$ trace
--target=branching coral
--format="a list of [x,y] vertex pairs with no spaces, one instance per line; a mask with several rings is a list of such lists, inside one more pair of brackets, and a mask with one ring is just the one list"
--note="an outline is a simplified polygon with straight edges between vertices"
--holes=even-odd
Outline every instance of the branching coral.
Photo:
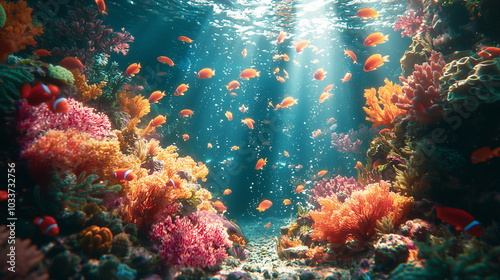
[[138,118],[142,118],[142,117],[150,112],[150,105],[147,99],[146,99],[141,95],[136,96],[131,98],[132,93],[127,91],[120,91],[117,96],[119,102],[121,105],[121,110],[129,114],[132,119]]
[[169,216],[162,222],[155,225],[151,233],[151,238],[159,243],[160,254],[165,261],[170,265],[183,267],[200,268],[212,267],[228,257],[226,249],[232,246],[232,242],[228,238],[228,234],[220,221],[210,219],[200,212],[196,212],[183,218],[175,217],[175,219]]
[[103,87],[107,84],[103,81],[98,84],[96,84],[89,86],[86,81],[84,75],[80,73],[81,72],[77,69],[72,69],[71,71],[74,77],[74,83],[76,86],[77,90],[77,94],[79,95],[82,102],[83,104],[91,99],[95,99],[99,96],[102,95],[102,91]]
[[[387,78],[383,81],[385,82],[385,86],[378,88],[378,97],[375,88],[365,89],[364,97],[367,99],[366,102],[367,107],[363,107],[364,111],[368,114],[369,117],[366,117],[366,120],[373,122],[373,127],[376,127],[380,125],[383,125],[387,127],[391,127],[391,124],[395,117],[402,115],[406,113],[406,111],[397,107],[396,105],[391,102],[391,98],[394,94],[398,95],[402,95],[401,87],[399,85],[391,83]],[[380,105],[384,106],[382,109]]]
[[319,198],[318,202],[323,207],[318,211],[311,211],[310,214],[314,221],[312,238],[317,240],[321,239],[329,241],[332,246],[343,246],[349,238],[353,238],[363,243],[368,243],[375,234],[376,223],[386,217],[390,217],[395,225],[399,225],[403,221],[410,209],[413,202],[413,198],[407,198],[394,193],[389,190],[390,184],[382,180],[380,183],[371,184],[366,186],[364,190],[354,191],[351,195],[343,204],[334,196],[326,198]]
[[356,132],[352,129],[347,133],[346,134],[342,133],[338,134],[335,132],[332,133],[332,139],[331,144],[332,142],[332,148],[336,147],[338,152],[353,153],[361,153],[361,149],[362,141],[358,139],[356,139]]
[[401,33],[401,37],[407,36],[411,38],[415,35],[427,32],[430,28],[426,26],[422,12],[413,10],[414,9],[410,9],[402,15],[398,17],[394,26],[394,31],[403,30]]
[[36,46],[36,42],[34,37],[43,34],[42,24],[33,24],[31,14],[33,9],[27,7],[27,3],[21,0],[16,3],[1,0],[0,4],[5,11],[6,19],[2,28],[0,28],[0,63],[4,63],[9,55],[25,48],[29,45]]
[[353,177],[349,178],[338,175],[336,178],[330,179],[325,178],[321,180],[314,182],[314,189],[311,190],[311,193],[315,196],[310,199],[317,201],[321,197],[323,198],[334,195],[338,198],[340,202],[344,202],[346,198],[350,196],[352,192],[363,189],[362,185],[355,179]]
[[173,178],[177,173],[181,171],[188,172],[192,175],[194,182],[198,178],[202,178],[202,181],[206,181],[206,177],[208,174],[208,168],[204,165],[199,165],[189,156],[185,157],[181,157],[176,153],[177,147],[175,146],[170,146],[161,150],[156,159],[165,162],[164,168],[167,172],[169,178]]

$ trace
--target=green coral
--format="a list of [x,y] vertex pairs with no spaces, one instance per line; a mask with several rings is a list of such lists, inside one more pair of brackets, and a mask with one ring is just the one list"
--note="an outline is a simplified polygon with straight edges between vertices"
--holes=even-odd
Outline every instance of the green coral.
[[55,66],[51,64],[49,64],[48,69],[48,76],[66,85],[72,85],[74,82],[74,77],[72,73],[70,71],[63,67],[59,66]]
[[25,70],[23,67],[0,64],[0,86],[1,104],[1,109],[10,108],[13,106],[14,102],[20,98],[20,94],[19,93],[21,88],[25,83],[29,83],[33,82],[34,78],[32,74]]
[[6,20],[6,15],[4,9],[2,5],[0,5],[0,27],[1,29],[4,25]]

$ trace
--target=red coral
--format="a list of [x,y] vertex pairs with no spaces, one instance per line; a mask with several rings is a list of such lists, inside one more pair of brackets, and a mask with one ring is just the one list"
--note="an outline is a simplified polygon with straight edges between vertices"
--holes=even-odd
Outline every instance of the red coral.
[[182,218],[176,217],[174,221],[169,216],[162,222],[155,225],[151,233],[151,238],[160,243],[159,249],[162,257],[169,265],[174,266],[197,268],[213,267],[218,263],[228,257],[226,249],[233,245],[222,223],[216,219],[211,219],[202,211],[189,215]]
[[407,36],[411,38],[415,35],[423,33],[428,32],[430,28],[426,26],[422,12],[418,11],[416,13],[414,9],[410,9],[402,15],[398,17],[394,26],[394,31],[403,30],[401,33],[401,37]]
[[443,57],[439,52],[432,51],[431,55],[428,61],[422,65],[415,65],[415,71],[407,78],[399,77],[403,83],[402,94],[393,93],[391,100],[398,108],[409,111],[411,119],[415,120],[422,124],[429,123],[434,123],[441,119],[443,113],[441,92],[439,79],[442,75],[445,64]]
[[43,34],[42,25],[40,24],[33,25],[31,14],[33,9],[27,7],[27,3],[21,0],[14,4],[14,3],[1,0],[0,3],[4,10],[6,15],[6,20],[3,27],[0,30],[0,63],[4,63],[9,55],[23,49],[28,45],[37,46],[34,37]]

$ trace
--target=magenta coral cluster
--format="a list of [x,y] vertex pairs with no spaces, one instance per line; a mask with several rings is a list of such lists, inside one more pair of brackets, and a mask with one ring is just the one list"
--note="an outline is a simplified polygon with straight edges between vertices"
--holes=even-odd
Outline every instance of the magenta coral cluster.
[[422,65],[415,65],[415,71],[407,78],[399,77],[403,84],[402,91],[404,95],[397,95],[395,92],[390,100],[399,108],[408,111],[411,119],[415,120],[422,124],[430,123],[434,123],[438,121],[442,118],[443,113],[440,83],[439,79],[442,75],[445,64],[443,57],[439,52],[432,51],[431,55],[427,62]]
[[415,35],[423,33],[429,31],[429,27],[427,27],[425,23],[423,13],[410,9],[402,15],[398,17],[394,26],[395,31],[401,30],[401,37],[407,36],[411,38]]
[[59,34],[65,38],[65,42],[70,42],[61,47],[52,49],[52,55],[63,56],[76,56],[83,64],[87,64],[97,53],[106,53],[112,51],[126,55],[129,49],[129,43],[134,42],[134,37],[122,27],[122,32],[114,32],[112,28],[104,24],[102,20],[98,19],[99,13],[94,7],[80,7],[70,11],[65,19],[57,20],[55,24]]
[[159,250],[162,257],[169,265],[174,266],[198,268],[212,267],[228,257],[226,249],[233,245],[222,223],[216,219],[212,219],[205,211],[200,211],[186,216],[182,218],[178,217],[173,218],[169,216],[162,222],[155,224],[151,232],[151,238],[159,243]]
[[19,142],[28,147],[39,134],[49,130],[63,130],[74,129],[78,131],[87,133],[92,137],[99,140],[105,137],[117,137],[111,132],[111,123],[106,115],[102,113],[96,113],[94,108],[86,107],[80,102],[72,99],[68,99],[69,111],[65,114],[54,114],[44,105],[36,107],[28,105],[26,101],[22,101],[20,107],[17,117],[17,128],[21,136]]
[[357,180],[352,177],[348,178],[339,175],[332,179],[325,178],[314,182],[314,187],[311,191],[315,198],[311,197],[311,200],[315,202],[321,197],[328,197],[334,195],[340,200],[338,201],[344,202],[347,197],[350,197],[351,193],[354,191],[363,189],[363,187]]
[[332,148],[335,147],[337,148],[337,151],[347,153],[362,153],[363,148],[362,147],[363,141],[368,141],[379,131],[375,128],[369,128],[366,126],[364,126],[357,131],[355,131],[352,129],[346,134],[342,133],[338,134],[336,132],[332,133]]

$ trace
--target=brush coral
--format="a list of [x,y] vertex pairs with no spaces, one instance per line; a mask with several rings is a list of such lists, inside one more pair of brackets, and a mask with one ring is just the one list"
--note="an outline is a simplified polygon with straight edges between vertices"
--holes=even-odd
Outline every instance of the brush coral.
[[9,55],[25,48],[29,45],[36,46],[36,42],[34,37],[43,34],[42,24],[33,24],[31,14],[33,10],[32,8],[28,8],[26,2],[21,0],[16,3],[0,0],[0,4],[4,9],[6,16],[5,22],[2,28],[0,28],[0,63],[4,63]]
[[390,184],[384,181],[379,181],[381,182],[367,185],[364,190],[354,191],[349,199],[348,197],[343,204],[336,196],[332,196],[325,198],[319,198],[318,201],[322,208],[318,211],[310,211],[310,215],[314,221],[312,238],[319,241],[320,239],[329,241],[333,247],[343,246],[350,237],[367,244],[376,233],[375,229],[377,222],[381,220],[385,217],[390,217],[396,226],[403,222],[411,207],[413,202],[412,198],[404,197],[390,191]]
[[122,91],[117,94],[118,100],[121,105],[121,110],[129,114],[132,119],[137,118],[141,118],[150,112],[150,105],[147,99],[145,99],[142,95],[138,95],[132,98],[132,93],[128,91]]
[[96,99],[97,97],[102,95],[102,91],[103,87],[107,84],[104,81],[90,86],[87,83],[84,75],[80,73],[81,72],[77,69],[72,69],[71,72],[73,74],[74,80],[74,86],[75,84],[77,90],[77,94],[79,95],[82,102],[84,103],[91,99]]
[[[387,78],[383,81],[385,82],[385,86],[378,88],[378,97],[375,88],[365,89],[364,97],[367,99],[366,103],[367,107],[363,107],[363,108],[369,117],[366,117],[366,120],[373,122],[373,127],[376,127],[380,125],[383,125],[387,127],[391,127],[391,124],[395,117],[399,115],[406,114],[405,110],[399,108],[394,104],[391,101],[393,94],[402,95],[402,91],[401,86],[391,83]],[[383,108],[380,106],[382,104]]]
[[179,157],[179,154],[175,152],[178,148],[175,146],[170,146],[160,151],[157,157],[157,160],[160,160],[166,163],[164,167],[168,173],[168,177],[174,177],[179,171],[188,172],[193,178],[194,181],[196,178],[200,178],[204,181],[206,181],[206,177],[208,174],[208,168],[203,163],[202,165],[198,164],[189,156],[185,157]]

